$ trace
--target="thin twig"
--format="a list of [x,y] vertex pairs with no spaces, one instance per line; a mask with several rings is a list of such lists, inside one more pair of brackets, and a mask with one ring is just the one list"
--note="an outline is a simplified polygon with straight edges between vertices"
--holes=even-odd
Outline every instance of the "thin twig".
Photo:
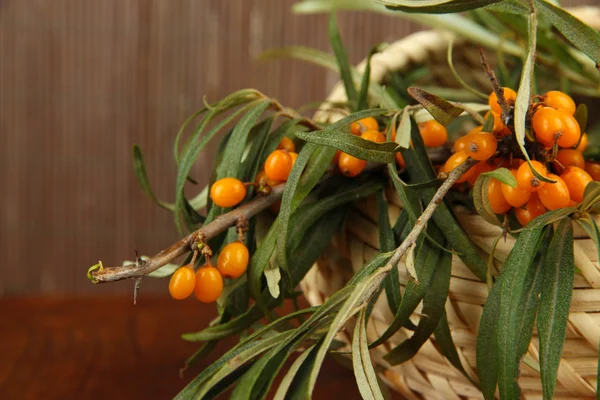
[[417,219],[413,228],[402,243],[396,250],[390,259],[388,264],[395,266],[410,247],[414,243],[417,241],[418,237],[425,227],[438,205],[442,202],[445,195],[457,180],[472,167],[477,164],[476,160],[469,158],[450,172],[447,178],[439,188],[419,218]]
[[480,56],[482,65],[484,69],[484,72],[490,81],[493,87],[494,92],[496,93],[497,99],[502,111],[502,113],[508,115],[510,111],[509,106],[505,98],[504,93],[504,89],[499,84],[493,70],[488,62],[486,57],[482,49],[480,47]]
[[203,240],[208,241],[226,230],[231,226],[235,225],[238,219],[252,217],[281,199],[286,185],[281,184],[274,187],[269,195],[256,198],[248,203],[218,217],[213,221],[187,236],[171,246],[152,257],[144,261],[139,261],[132,265],[112,267],[104,267],[91,272],[91,276],[95,282],[100,283],[112,282],[134,277],[145,276],[179,257],[192,249],[193,244],[197,241],[198,237],[203,237]]

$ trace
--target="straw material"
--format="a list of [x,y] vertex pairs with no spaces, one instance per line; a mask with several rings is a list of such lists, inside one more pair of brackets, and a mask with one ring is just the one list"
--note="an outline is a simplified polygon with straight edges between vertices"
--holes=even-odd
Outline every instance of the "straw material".
[[[558,375],[555,399],[595,399],[596,374],[600,336],[600,272],[598,254],[594,242],[575,225],[575,264],[579,271],[575,276],[570,318]],[[483,399],[480,391],[445,359],[436,346],[435,340],[429,339],[414,358],[400,365],[391,366],[382,357],[413,333],[403,328],[386,343],[370,351],[372,358],[380,368],[380,376],[386,383],[409,399]],[[369,198],[356,203],[348,219],[343,233],[334,240],[331,248],[311,269],[301,284],[305,296],[312,305],[322,304],[328,297],[343,286],[353,274],[378,252],[379,241],[375,198]],[[480,319],[488,292],[486,284],[478,280],[458,257],[454,256],[446,312],[453,339],[465,370],[474,381],[478,381],[476,367],[476,339]],[[384,83],[390,72],[404,70],[444,57],[452,35],[444,32],[427,31],[414,34],[389,46],[385,51],[372,57],[371,80]],[[474,243],[487,255],[491,252],[493,242],[501,233],[501,229],[488,223],[478,216],[465,209],[455,209],[457,218]],[[543,399],[539,373],[529,366],[539,363],[536,331],[525,358],[530,363],[522,363],[519,381],[524,399]],[[368,341],[375,341],[386,329],[394,318],[383,294],[377,301],[367,325]],[[570,10],[574,14],[595,28],[600,27],[600,10],[591,6]],[[514,244],[514,238],[499,241],[494,254],[496,275]],[[395,224],[403,205],[391,187],[386,193],[389,209],[390,222]],[[470,44],[455,43],[455,54],[463,67],[481,68],[477,61],[467,60],[464,56],[477,51],[467,51]],[[344,116],[332,108],[322,110],[314,117],[319,120],[332,122]],[[346,100],[343,85],[337,84],[328,99],[332,103]],[[398,266],[401,291],[408,281],[408,272],[402,260]],[[337,339],[349,343],[352,334],[343,330]],[[419,321],[421,305],[410,318],[415,323]],[[437,70],[445,64],[440,62]],[[364,68],[364,62],[358,68]]]

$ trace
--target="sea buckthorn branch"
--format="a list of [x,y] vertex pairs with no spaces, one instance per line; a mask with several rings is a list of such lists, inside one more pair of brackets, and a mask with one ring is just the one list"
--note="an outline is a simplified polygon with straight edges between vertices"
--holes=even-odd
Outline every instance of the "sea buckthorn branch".
[[280,200],[285,189],[286,184],[280,184],[272,188],[269,195],[257,197],[246,204],[218,217],[213,221],[187,236],[149,259],[144,260],[138,259],[135,264],[124,266],[97,268],[89,273],[90,280],[96,283],[104,283],[145,276],[176,259],[186,253],[193,250],[193,247],[200,237],[206,241],[215,237],[237,223],[241,219],[248,219]]
[[457,180],[472,167],[476,165],[478,161],[471,158],[469,158],[449,172],[447,177],[437,191],[421,215],[416,221],[413,228],[402,243],[396,250],[390,259],[388,265],[396,265],[409,248],[414,244],[432,216],[438,205],[442,203],[444,197]]

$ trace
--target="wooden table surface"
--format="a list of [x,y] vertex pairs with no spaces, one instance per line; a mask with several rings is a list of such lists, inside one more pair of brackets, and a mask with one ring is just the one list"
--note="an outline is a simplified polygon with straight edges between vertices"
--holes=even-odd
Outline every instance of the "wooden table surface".
[[[168,298],[148,297],[142,294],[137,305],[133,305],[130,298],[0,298],[0,400],[21,399],[170,399],[192,378],[235,342],[231,340],[222,341],[213,354],[180,378],[178,372],[184,361],[199,345],[181,340],[179,334],[202,329],[214,316],[214,307],[201,305],[193,299],[177,302]],[[326,359],[314,393],[314,399],[330,399],[334,396],[343,396],[345,400],[360,399],[353,373],[331,359]]]

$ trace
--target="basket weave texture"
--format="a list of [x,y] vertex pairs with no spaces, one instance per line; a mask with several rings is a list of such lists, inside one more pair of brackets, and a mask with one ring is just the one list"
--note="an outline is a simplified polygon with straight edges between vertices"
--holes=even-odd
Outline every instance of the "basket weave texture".
[[[555,399],[595,399],[596,377],[600,336],[600,270],[597,250],[594,243],[584,231],[574,226],[575,241],[574,246],[575,264],[579,271],[575,276],[568,328],[558,374]],[[429,339],[414,358],[400,365],[391,366],[382,358],[394,347],[411,336],[412,332],[402,328],[386,343],[372,350],[371,357],[381,370],[380,376],[390,386],[409,399],[483,399],[480,391],[445,359],[436,346],[434,339]],[[301,284],[305,296],[312,305],[322,304],[327,298],[342,287],[348,279],[379,251],[379,242],[375,197],[355,203],[342,234],[333,241],[330,251],[315,264]],[[478,381],[476,367],[476,339],[480,320],[488,292],[486,283],[479,281],[457,256],[453,256],[452,273],[448,300],[445,308],[452,336],[464,368],[474,381]],[[371,80],[383,83],[391,71],[403,71],[444,58],[452,35],[446,32],[423,31],[394,43],[372,58]],[[490,254],[494,239],[501,234],[501,229],[486,222],[483,218],[464,209],[454,209],[461,225],[485,257]],[[370,342],[378,338],[394,319],[384,296],[380,295],[367,326],[367,334]],[[543,399],[539,372],[522,362],[519,381],[523,399]],[[477,55],[477,48],[463,42],[456,42],[454,55],[462,58],[463,67],[481,68],[477,60],[468,59],[469,54]],[[569,10],[586,23],[598,29],[600,25],[600,10],[591,6]],[[494,273],[498,272],[514,244],[514,238],[499,241],[494,254]],[[395,224],[403,205],[391,187],[386,193],[391,224]],[[333,109],[323,109],[314,116],[318,121],[334,122],[344,116]],[[332,103],[346,100],[343,86],[338,84],[327,99]],[[534,335],[525,358],[540,362],[537,350],[537,331]],[[398,267],[402,291],[408,281],[408,272],[402,259]],[[338,336],[339,340],[350,344],[353,326],[347,326]],[[433,71],[441,78],[450,75],[442,62],[437,62]],[[415,323],[419,321],[421,305],[410,318]],[[364,61],[358,69],[364,68]]]

